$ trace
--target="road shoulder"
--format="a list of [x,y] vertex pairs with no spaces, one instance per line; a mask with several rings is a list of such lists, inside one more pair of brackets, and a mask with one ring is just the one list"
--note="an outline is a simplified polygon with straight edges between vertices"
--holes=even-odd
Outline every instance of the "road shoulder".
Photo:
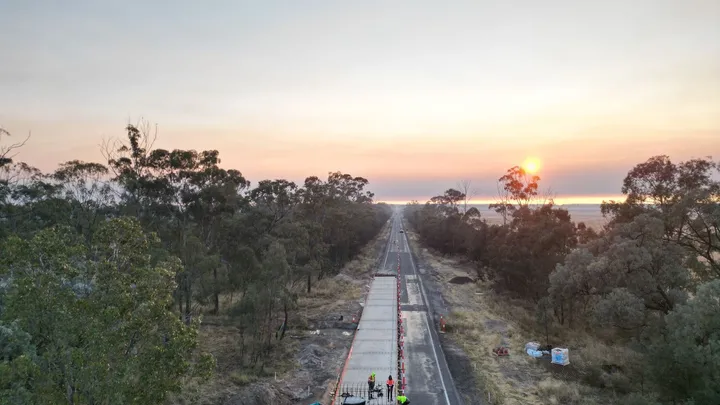
[[457,393],[465,404],[485,404],[483,393],[475,377],[474,367],[471,359],[459,344],[448,334],[437,333],[441,315],[447,317],[452,310],[445,298],[440,276],[427,260],[427,255],[423,253],[424,249],[420,245],[413,232],[404,227],[407,237],[410,250],[416,269],[424,287],[428,306],[427,310],[431,321],[431,327],[435,330],[430,332],[438,338],[442,350]]

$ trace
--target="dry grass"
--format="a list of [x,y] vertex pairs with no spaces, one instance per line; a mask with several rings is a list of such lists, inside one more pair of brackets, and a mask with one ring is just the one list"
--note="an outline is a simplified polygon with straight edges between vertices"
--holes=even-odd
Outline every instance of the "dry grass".
[[[490,397],[489,403],[509,405],[584,404],[588,405],[617,403],[619,394],[629,391],[629,382],[621,373],[609,374],[602,371],[603,365],[614,365],[626,370],[632,369],[638,354],[627,348],[609,346],[596,337],[555,325],[550,328],[550,344],[570,348],[570,365],[564,367],[550,364],[548,359],[533,359],[524,352],[525,344],[532,340],[545,345],[545,333],[538,327],[533,308],[528,308],[526,303],[495,294],[487,283],[478,282],[461,285],[448,283],[453,277],[462,276],[477,277],[471,269],[455,260],[436,256],[424,249],[418,249],[418,242],[411,244],[424,262],[430,265],[451,311],[447,321],[448,336],[464,350],[474,365],[477,380],[484,393]],[[510,356],[499,358],[492,354],[492,349],[501,344],[510,348]],[[416,241],[416,235],[409,233],[409,237]],[[601,384],[605,386],[603,390],[596,388]]]
[[296,329],[308,329],[313,325],[313,321],[326,318],[331,314],[335,314],[339,313],[347,316],[352,311],[351,307],[355,304],[360,301],[363,291],[360,285],[342,280],[337,278],[327,278],[316,283],[309,294],[305,292],[298,297],[298,309],[294,318],[291,323],[290,327]]
[[[221,403],[222,399],[237,395],[247,387],[260,381],[291,378],[293,372],[300,367],[295,360],[299,347],[298,341],[294,339],[286,339],[276,342],[270,358],[266,360],[262,370],[244,367],[239,342],[239,334],[230,317],[221,316],[206,316],[199,333],[200,351],[212,353],[217,361],[216,371],[211,380],[202,384],[188,384],[182,397],[176,399],[172,402],[179,405],[191,404],[208,405]],[[307,335],[309,322],[320,314],[332,312],[346,303],[341,297],[361,297],[361,290],[358,286],[340,282],[334,278],[327,278],[315,283],[310,294],[302,292],[298,300],[298,309],[295,317],[291,318],[291,329],[287,335]]]
[[299,344],[293,339],[286,339],[276,342],[270,357],[264,361],[262,369],[243,367],[243,363],[239,349],[239,335],[237,330],[231,323],[214,320],[217,324],[202,324],[199,335],[199,351],[213,353],[217,361],[216,371],[211,380],[200,384],[194,382],[186,385],[184,394],[170,402],[177,404],[188,404],[207,405],[219,403],[222,398],[227,398],[240,392],[243,388],[264,378],[286,375],[290,371],[297,367],[294,357]]
[[391,228],[387,225],[372,242],[365,246],[355,258],[346,264],[338,276],[325,278],[314,283],[310,293],[303,288],[299,293],[298,303],[299,315],[307,320],[321,317],[322,315],[342,311],[352,305],[361,301],[364,293],[364,288],[377,264],[378,252],[385,244]]
[[546,399],[548,404],[578,404],[583,397],[581,392],[581,388],[575,383],[561,381],[551,378],[546,378],[538,383],[537,389],[541,397]]
[[339,300],[344,300],[346,296],[355,299],[359,299],[362,294],[362,291],[358,284],[347,282],[338,278],[326,278],[317,282],[313,285],[310,293],[303,291],[298,298],[298,306],[302,309],[312,309],[335,303]]

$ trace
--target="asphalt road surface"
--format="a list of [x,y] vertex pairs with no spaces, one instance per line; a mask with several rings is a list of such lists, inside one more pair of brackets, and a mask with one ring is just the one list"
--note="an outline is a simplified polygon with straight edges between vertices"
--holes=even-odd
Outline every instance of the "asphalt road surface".
[[462,399],[458,394],[453,381],[443,352],[439,342],[437,326],[433,321],[428,310],[428,300],[411,254],[406,233],[401,233],[401,218],[399,213],[394,213],[392,220],[391,244],[389,251],[390,260],[386,266],[397,266],[397,259],[399,255],[401,286],[401,314],[405,328],[405,344],[406,394],[413,405],[463,405]]

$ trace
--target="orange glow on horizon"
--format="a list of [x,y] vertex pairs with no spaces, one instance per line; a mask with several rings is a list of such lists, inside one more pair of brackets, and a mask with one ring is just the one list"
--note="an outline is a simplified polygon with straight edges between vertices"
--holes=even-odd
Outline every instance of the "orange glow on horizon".
[[[556,205],[588,204],[600,204],[604,201],[614,200],[617,201],[624,201],[626,196],[620,195],[611,195],[609,196],[558,196],[553,199]],[[498,200],[494,198],[483,198],[469,201],[468,203],[474,205],[490,205]],[[412,201],[390,200],[384,201],[376,201],[389,204],[398,205],[404,205],[409,203]],[[421,205],[425,203],[430,199],[428,198],[424,200],[417,199]]]

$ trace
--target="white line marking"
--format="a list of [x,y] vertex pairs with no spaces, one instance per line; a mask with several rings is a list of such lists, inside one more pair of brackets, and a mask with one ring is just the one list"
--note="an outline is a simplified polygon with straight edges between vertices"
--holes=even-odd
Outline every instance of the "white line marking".
[[[436,366],[439,372],[440,380],[442,386],[445,399],[447,405],[451,405],[447,392],[447,389],[445,385],[439,360],[435,347],[435,342],[433,338],[429,323],[427,319],[428,317],[426,313],[423,317],[431,340],[431,346],[436,362]],[[423,301],[427,308],[429,308],[427,301],[425,292],[424,287],[422,281],[420,277],[418,277],[418,282],[420,286],[421,293],[421,297]],[[417,273],[414,262],[412,258],[412,252],[408,250],[412,269],[414,274],[417,276]],[[409,243],[405,234],[402,235],[406,245]]]

